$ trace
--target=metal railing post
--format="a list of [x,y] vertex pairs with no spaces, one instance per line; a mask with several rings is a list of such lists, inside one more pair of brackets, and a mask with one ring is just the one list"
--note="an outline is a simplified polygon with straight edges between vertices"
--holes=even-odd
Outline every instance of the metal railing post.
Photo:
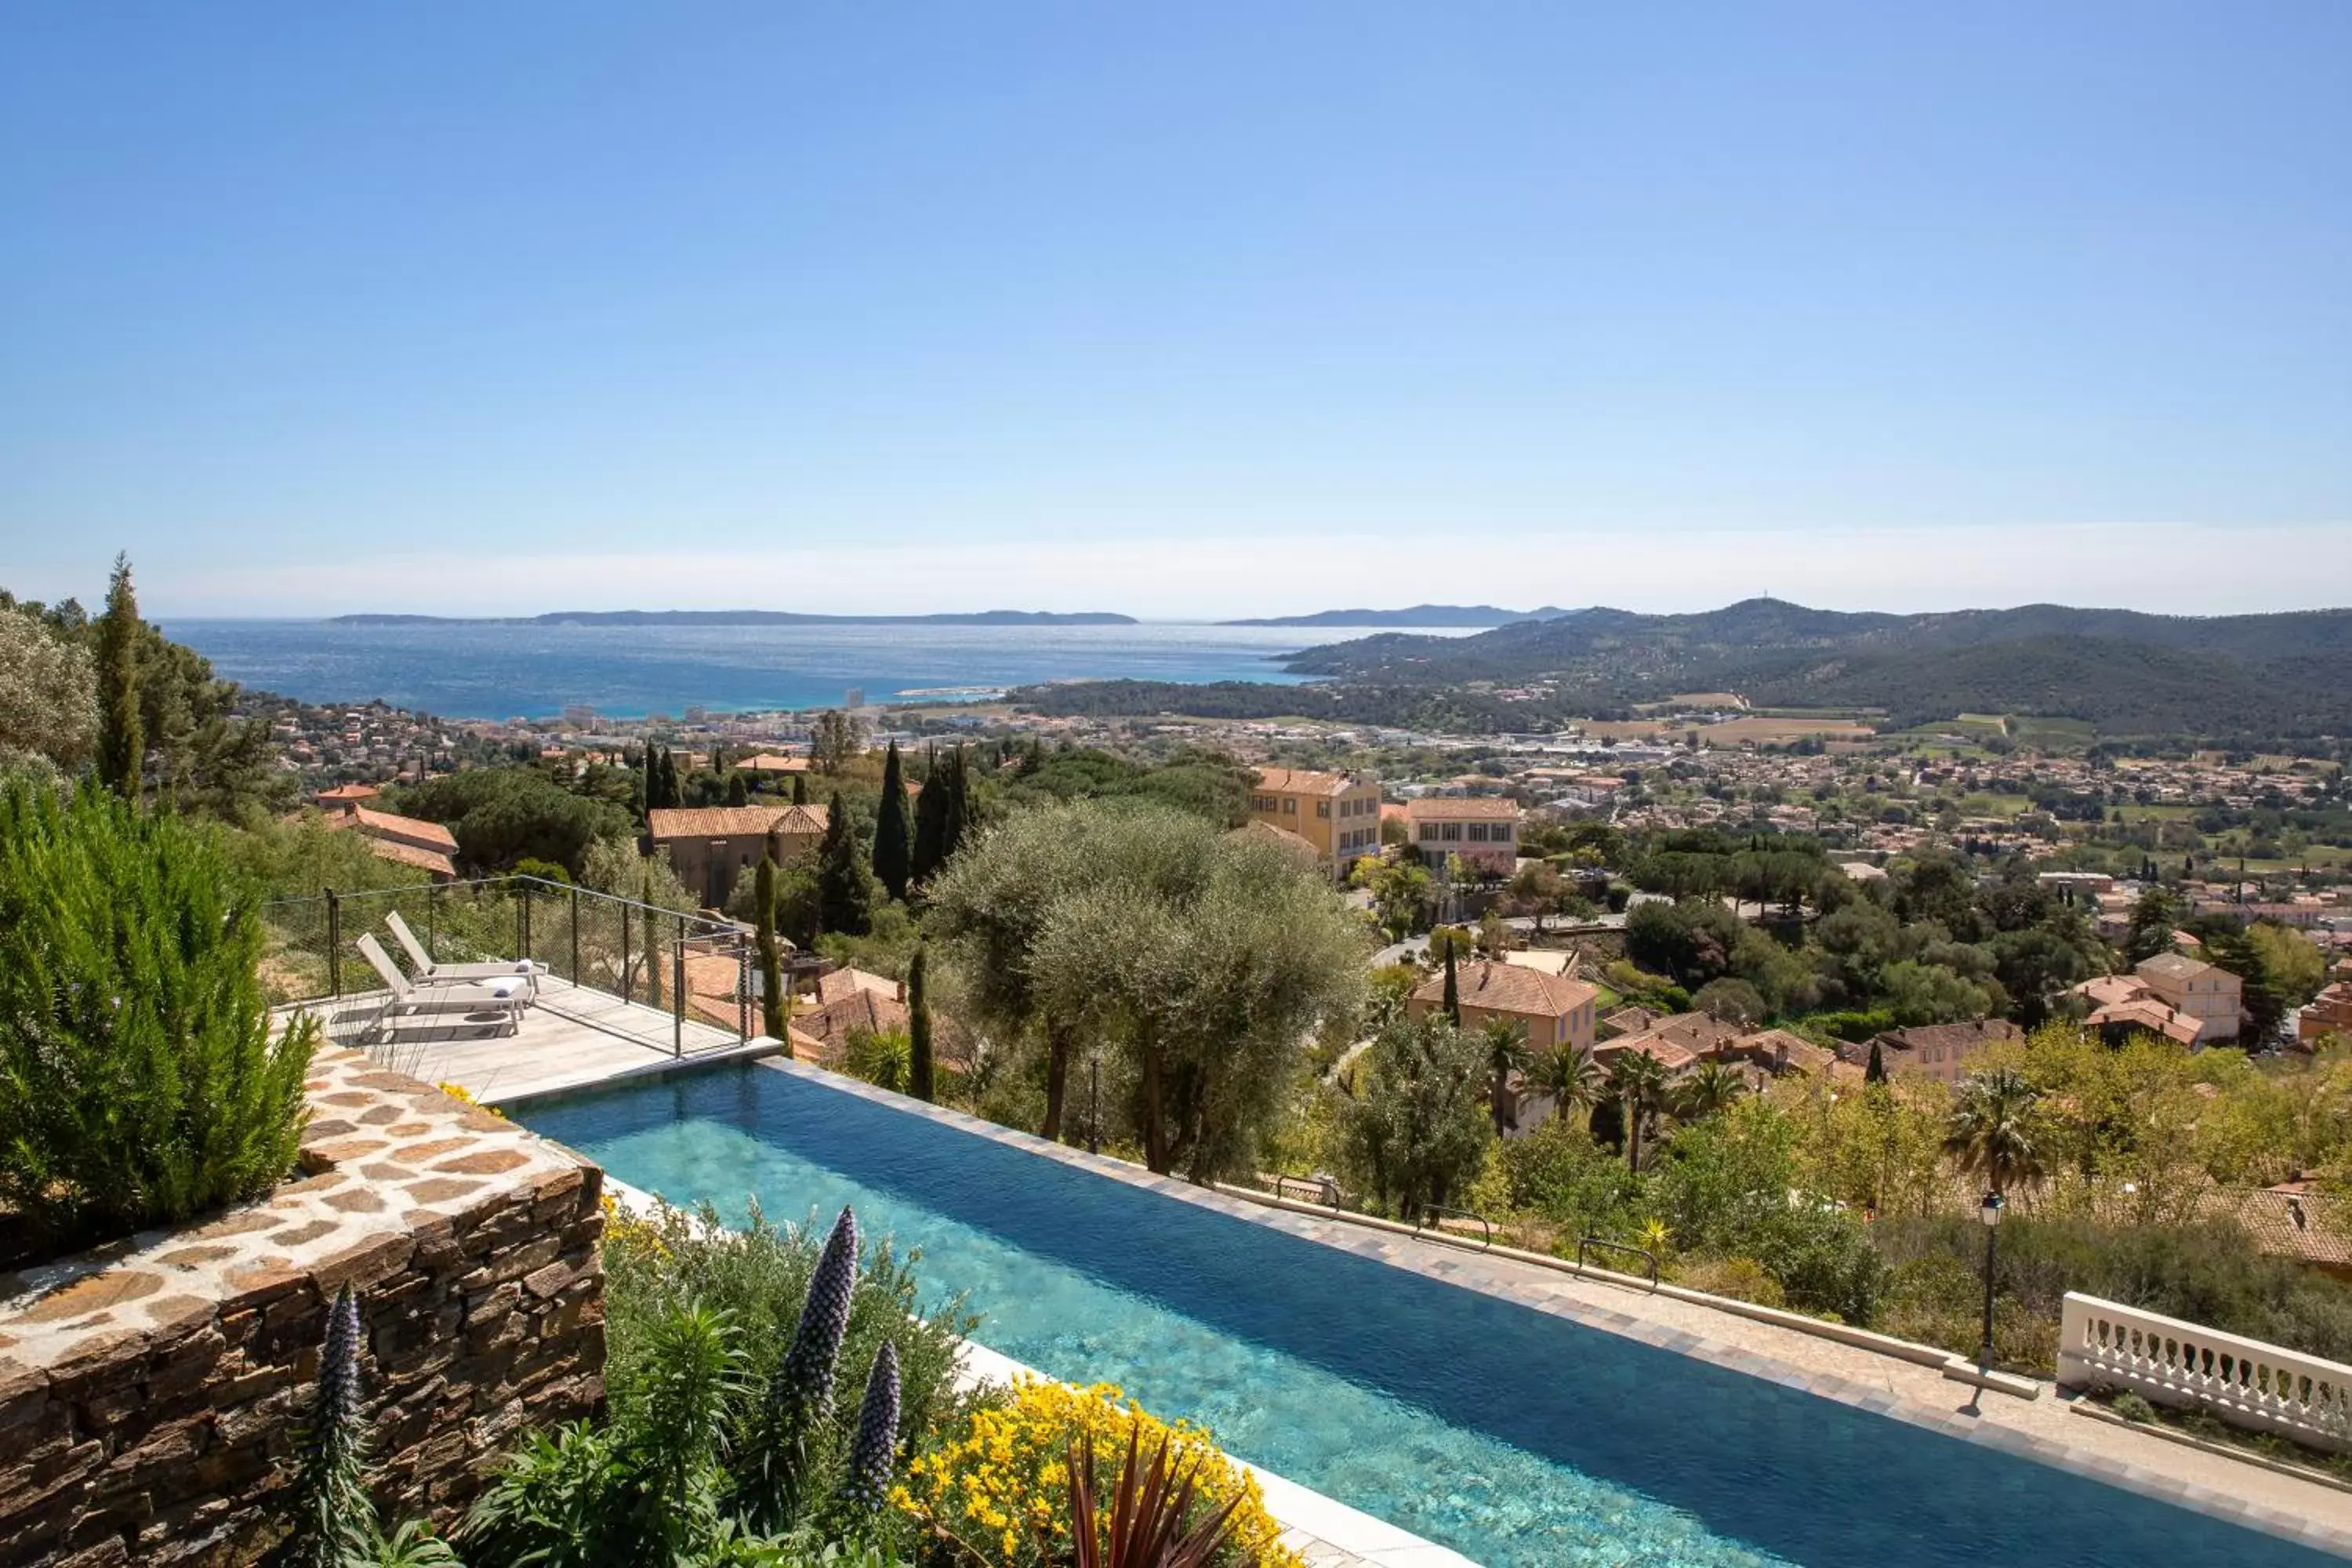
[[332,888],[325,889],[328,934],[328,973],[331,996],[341,997],[340,979],[341,917],[339,896]]
[[570,893],[570,924],[571,979],[576,987],[580,982],[580,896],[578,888],[574,885]]
[[621,997],[625,1002],[630,999],[632,985],[630,940],[630,906],[624,902],[620,913],[620,965],[618,978]]
[[426,948],[428,954],[437,958],[437,920],[438,909],[441,899],[441,885],[437,883],[428,884]]
[[737,950],[739,969],[737,991],[739,1023],[739,1043],[748,1043],[751,1037],[750,1021],[751,1008],[750,985],[750,951],[739,942]]
[[683,1053],[683,1029],[686,993],[685,927],[681,915],[677,936],[673,946],[673,1058],[681,1058]]
[[521,879],[520,883],[520,895],[517,910],[517,947],[519,957],[526,960],[531,958],[531,901],[532,885],[529,879]]

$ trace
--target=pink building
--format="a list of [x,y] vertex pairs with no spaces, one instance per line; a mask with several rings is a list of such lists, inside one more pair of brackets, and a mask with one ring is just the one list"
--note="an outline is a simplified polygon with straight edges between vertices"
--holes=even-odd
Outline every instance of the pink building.
[[1516,868],[1520,810],[1513,802],[1496,798],[1425,796],[1410,801],[1405,807],[1407,842],[1417,848],[1427,864],[1441,868],[1449,857],[1456,857],[1485,874],[1508,877]]

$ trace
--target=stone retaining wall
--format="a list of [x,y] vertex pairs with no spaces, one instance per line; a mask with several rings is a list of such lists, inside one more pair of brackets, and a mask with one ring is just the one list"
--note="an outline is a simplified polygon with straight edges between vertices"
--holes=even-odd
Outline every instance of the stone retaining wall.
[[390,1520],[423,1513],[448,1524],[479,1489],[486,1468],[524,1427],[578,1418],[602,1406],[604,1357],[601,1173],[561,1147],[344,1049],[324,1049],[306,1088],[314,1117],[304,1136],[303,1175],[257,1203],[177,1231],[153,1232],[0,1279],[0,1568],[251,1563],[282,1531],[271,1503],[310,1394],[328,1305],[344,1279],[354,1282],[368,1333],[362,1358],[379,1497]]

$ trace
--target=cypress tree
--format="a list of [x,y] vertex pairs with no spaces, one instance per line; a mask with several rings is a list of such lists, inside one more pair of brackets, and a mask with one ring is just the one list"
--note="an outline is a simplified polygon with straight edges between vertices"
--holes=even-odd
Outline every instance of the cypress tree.
[[1865,1084],[1884,1084],[1888,1080],[1880,1042],[1874,1037],[1871,1044],[1865,1072]]
[[893,739],[886,752],[877,826],[871,858],[872,870],[892,899],[905,899],[910,873],[908,837],[900,756],[897,742]]
[[1461,1022],[1455,946],[1450,940],[1445,946],[1442,1009],[1452,1024],[1458,1028]]
[[744,776],[740,773],[727,773],[726,804],[731,807],[748,805],[748,790]]
[[817,888],[820,930],[863,936],[870,931],[869,895],[866,874],[841,795],[836,790],[831,797],[826,832],[818,850]]
[[968,767],[963,747],[959,743],[950,754],[950,793],[941,827],[940,861],[943,865],[951,858],[959,847],[969,821]]
[[142,628],[128,555],[118,554],[99,626],[97,669],[100,713],[97,766],[99,781],[120,795],[135,800],[139,795],[145,748],[141,712],[139,658]]
[[792,804],[795,805],[805,805],[807,802],[807,790],[805,774],[795,773],[793,778]]
[[943,816],[949,803],[949,785],[933,746],[927,752],[923,789],[916,800],[915,824],[910,861],[910,880],[919,885],[928,880],[943,860],[940,849]]
[[931,1024],[927,999],[927,949],[919,944],[910,963],[908,974],[909,1093],[913,1098],[928,1102],[935,1100],[934,1061]]
[[662,773],[664,803],[666,806],[676,807],[681,803],[682,795],[675,752],[666,747],[663,752]]
[[776,867],[772,855],[765,854],[755,873],[754,898],[757,925],[757,952],[761,984],[763,1031],[769,1037],[784,1043],[786,1056],[791,1054],[788,1028],[790,1000],[784,990],[775,915],[777,902]]

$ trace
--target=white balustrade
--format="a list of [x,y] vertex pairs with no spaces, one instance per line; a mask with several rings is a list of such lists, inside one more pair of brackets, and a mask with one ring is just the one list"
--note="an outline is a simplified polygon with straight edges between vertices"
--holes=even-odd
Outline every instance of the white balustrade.
[[2062,1387],[2125,1389],[2168,1406],[2200,1410],[2233,1426],[2282,1435],[2317,1447],[2352,1452],[2352,1366],[2093,1297],[2070,1292],[2063,1300],[2057,1381]]

